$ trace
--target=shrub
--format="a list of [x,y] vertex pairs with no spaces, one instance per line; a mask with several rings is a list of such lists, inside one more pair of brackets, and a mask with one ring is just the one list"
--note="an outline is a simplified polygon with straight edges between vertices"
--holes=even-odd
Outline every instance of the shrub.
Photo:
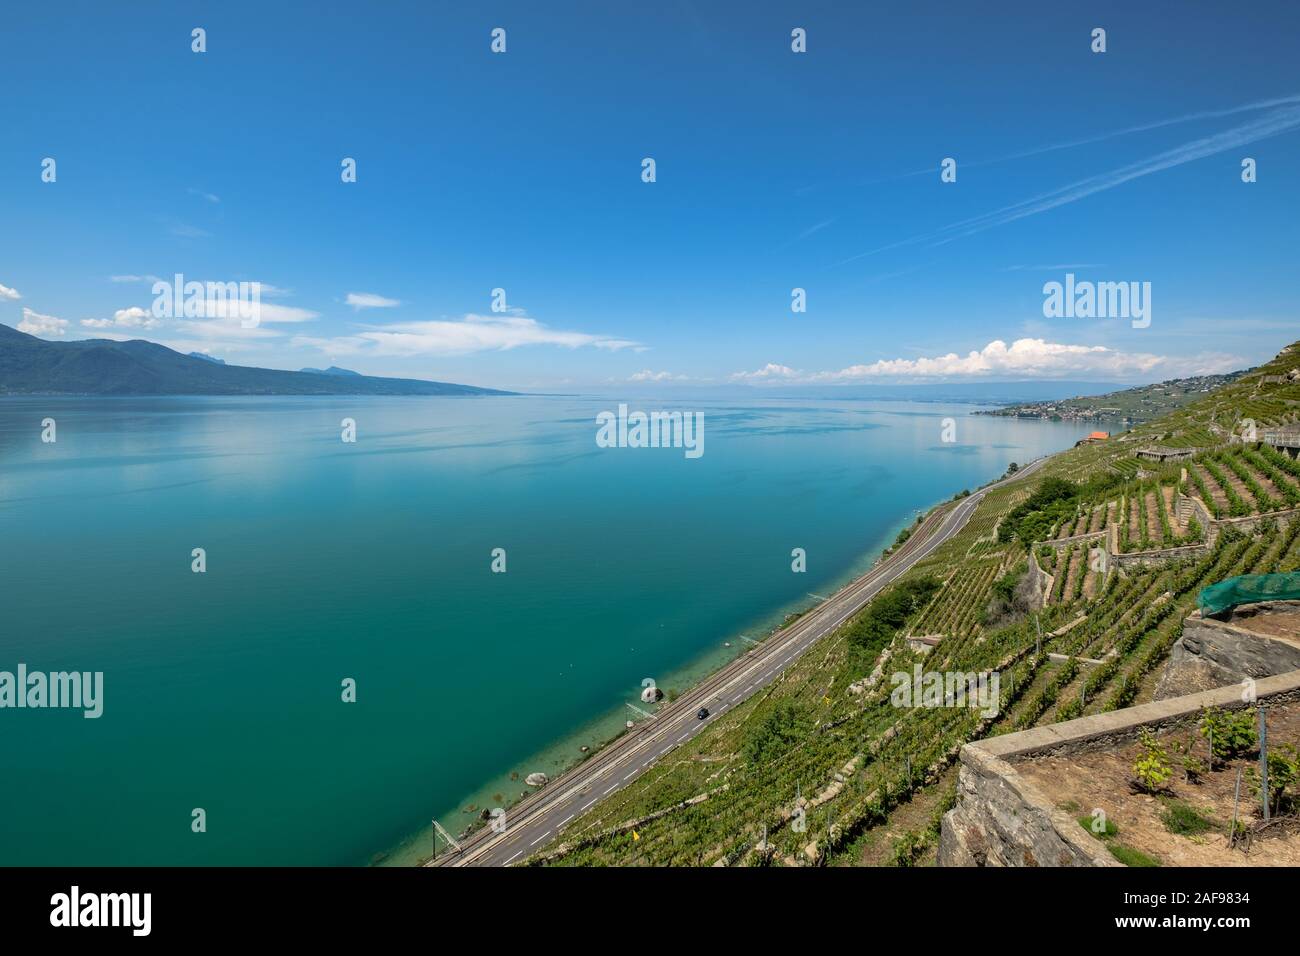
[[874,657],[894,636],[911,615],[928,601],[940,587],[940,582],[934,578],[926,576],[907,580],[897,584],[873,600],[866,609],[853,623],[849,631],[848,638],[851,644]]
[[1120,843],[1109,843],[1108,847],[1112,855],[1123,864],[1130,867],[1157,867],[1161,865],[1158,861],[1144,853]]
[[750,726],[741,749],[746,760],[754,763],[767,762],[783,755],[801,735],[802,711],[792,702],[785,702],[775,707],[765,717]]
[[1250,710],[1226,711],[1219,708],[1209,708],[1204,710],[1198,724],[1200,735],[1211,742],[1212,754],[1215,759],[1226,760],[1249,753],[1257,747],[1258,741],[1254,713]]
[[1103,826],[1099,833],[1096,824],[1098,822],[1093,816],[1080,816],[1078,821],[1088,832],[1102,840],[1108,839],[1118,834],[1119,830],[1118,826],[1108,817],[1104,818]]
[[[1300,780],[1300,753],[1294,745],[1284,744],[1276,748],[1270,747],[1267,760],[1268,776],[1269,804],[1274,814],[1287,814],[1296,812],[1300,807],[1300,796],[1296,792],[1296,787]],[[1258,802],[1260,794],[1260,783],[1258,771],[1254,766],[1248,769],[1249,790]]]
[[1144,730],[1139,738],[1142,752],[1132,769],[1135,777],[1134,786],[1138,791],[1153,794],[1162,791],[1173,773],[1165,749],[1158,741],[1152,731]]
[[1161,818],[1169,832],[1181,835],[1196,835],[1214,828],[1215,824],[1192,805],[1182,800],[1169,800],[1161,813]]

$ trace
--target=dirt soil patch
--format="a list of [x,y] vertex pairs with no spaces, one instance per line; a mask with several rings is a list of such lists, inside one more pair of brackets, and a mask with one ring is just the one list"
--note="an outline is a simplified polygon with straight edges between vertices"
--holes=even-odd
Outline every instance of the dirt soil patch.
[[[1164,795],[1154,796],[1132,791],[1133,766],[1143,749],[1137,741],[1112,749],[1056,756],[1028,757],[1012,761],[1018,772],[1041,790],[1054,805],[1077,817],[1089,817],[1099,808],[1119,830],[1108,842],[1123,844],[1158,860],[1163,866],[1300,866],[1300,820],[1271,827],[1253,839],[1248,852],[1228,847],[1229,824],[1232,818],[1234,788],[1238,766],[1243,770],[1239,819],[1249,826],[1262,820],[1260,802],[1251,796],[1245,769],[1258,765],[1257,756],[1220,763],[1196,783],[1187,782],[1173,747],[1175,741],[1194,747],[1193,752],[1204,759],[1207,744],[1192,725],[1156,735],[1168,753],[1175,772]],[[1300,746],[1300,704],[1292,703],[1268,709],[1268,737],[1270,748],[1286,743]],[[1205,833],[1187,835],[1171,832],[1162,818],[1172,801],[1184,801],[1213,823]]]

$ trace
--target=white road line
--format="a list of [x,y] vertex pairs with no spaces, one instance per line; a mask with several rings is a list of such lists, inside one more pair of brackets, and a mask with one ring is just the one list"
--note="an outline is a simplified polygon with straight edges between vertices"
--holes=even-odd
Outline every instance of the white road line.
[[612,785],[604,791],[602,795],[607,795],[616,789],[616,785]]
[[571,814],[560,823],[559,826],[562,827],[569,823],[573,819],[576,814]]
[[518,851],[506,861],[506,865],[508,865],[521,855],[523,851]]
[[595,798],[580,808],[580,812],[585,812],[589,808],[594,805],[595,802],[597,802],[598,798]]
[[545,839],[551,835],[551,831],[549,830],[537,839],[533,841],[530,845],[535,845]]
[[624,782],[628,780],[637,773],[639,768],[635,768],[623,777]]
[[679,743],[687,739],[690,735],[690,731],[687,731],[680,736],[677,740],[678,744]]

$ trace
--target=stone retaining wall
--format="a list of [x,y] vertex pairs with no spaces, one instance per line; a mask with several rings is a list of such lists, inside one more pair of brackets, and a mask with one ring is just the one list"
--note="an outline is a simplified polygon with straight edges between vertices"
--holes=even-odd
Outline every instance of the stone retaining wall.
[[[1018,773],[1012,762],[1026,757],[1110,749],[1134,739],[1146,728],[1159,730],[1194,722],[1204,707],[1232,709],[1247,706],[1238,687],[1230,686],[968,743],[961,748],[957,805],[942,818],[937,862],[942,866],[1120,866],[1103,844],[1069,814],[1055,807],[1038,788]],[[1264,704],[1300,701],[1300,674],[1299,670],[1259,680],[1256,685],[1257,700]]]
[[1295,616],[1300,610],[1300,602],[1290,601],[1259,602],[1242,608],[1233,620],[1224,621],[1203,617],[1198,610],[1185,619],[1181,636],[1174,644],[1155,694],[1157,700],[1241,682],[1247,678],[1253,679],[1300,669],[1300,639],[1275,636],[1250,629],[1247,625],[1255,617]]

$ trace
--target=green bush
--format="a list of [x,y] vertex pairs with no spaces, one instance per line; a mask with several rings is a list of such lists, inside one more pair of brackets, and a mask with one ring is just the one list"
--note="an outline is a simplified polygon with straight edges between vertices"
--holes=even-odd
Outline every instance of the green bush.
[[1250,753],[1258,746],[1258,740],[1254,712],[1250,710],[1226,711],[1219,708],[1204,709],[1198,724],[1200,735],[1211,742],[1214,759],[1225,760]]
[[1142,752],[1133,766],[1136,788],[1151,795],[1161,791],[1172,775],[1172,768],[1169,763],[1167,754],[1151,730],[1144,730],[1140,737]]
[[743,756],[752,763],[763,763],[781,757],[806,730],[802,727],[804,714],[793,702],[788,701],[777,705],[762,718],[751,725],[746,735],[742,748]]
[[876,597],[854,621],[849,630],[848,639],[851,644],[873,657],[881,651],[913,613],[925,605],[939,589],[941,582],[931,577],[920,577],[898,583],[884,593]]
[[1120,843],[1109,843],[1108,847],[1112,855],[1120,862],[1129,867],[1157,867],[1161,865],[1157,860],[1137,850]]
[[1182,800],[1169,800],[1161,812],[1161,818],[1168,830],[1173,833],[1183,835],[1196,835],[1215,828],[1215,824],[1192,805]]

